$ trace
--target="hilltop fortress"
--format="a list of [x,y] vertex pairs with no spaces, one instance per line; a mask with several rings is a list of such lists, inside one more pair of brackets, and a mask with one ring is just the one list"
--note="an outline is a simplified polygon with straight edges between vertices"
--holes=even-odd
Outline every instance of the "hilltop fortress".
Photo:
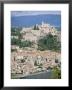
[[38,27],[38,30],[34,30],[34,26],[33,26],[29,28],[23,28],[20,33],[22,34],[22,38],[24,38],[21,40],[27,40],[35,42],[37,42],[37,40],[38,40],[42,37],[46,36],[48,34],[57,35],[58,33],[57,29],[53,26],[52,26],[49,24],[42,22],[42,24],[40,25],[36,24],[36,27]]

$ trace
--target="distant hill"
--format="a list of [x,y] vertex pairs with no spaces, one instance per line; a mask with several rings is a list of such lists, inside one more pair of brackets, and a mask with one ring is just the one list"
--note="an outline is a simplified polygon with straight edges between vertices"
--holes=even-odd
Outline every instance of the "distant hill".
[[32,15],[28,16],[20,16],[16,17],[16,16],[11,17],[11,25],[17,27],[23,27],[26,26],[24,27],[32,26],[36,24],[41,24],[42,20],[43,21],[52,25],[59,27],[61,26],[61,15],[55,15],[51,14],[45,15],[41,14],[43,15],[36,15],[32,16],[34,15],[30,16]]

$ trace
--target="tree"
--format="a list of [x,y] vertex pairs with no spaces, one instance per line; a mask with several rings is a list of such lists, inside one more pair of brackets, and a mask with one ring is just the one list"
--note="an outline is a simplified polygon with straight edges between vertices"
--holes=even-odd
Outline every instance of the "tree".
[[38,65],[36,60],[34,63],[35,67],[36,66]]
[[26,41],[21,42],[19,46],[22,48],[23,47],[31,47],[32,46],[32,42],[26,40]]
[[11,45],[16,45],[20,47],[20,48],[25,47],[31,47],[33,43],[29,41],[26,40],[22,42],[20,39],[18,39],[12,38],[11,41]]
[[15,36],[19,36],[20,35],[20,31],[19,28],[13,28],[12,26],[11,31],[11,35]]
[[49,50],[60,51],[61,45],[61,44],[57,39],[57,37],[50,34],[48,35],[47,35],[38,41],[38,50]]
[[19,39],[12,38],[11,40],[11,44],[14,45],[18,45],[19,46],[21,42]]
[[35,25],[34,28],[34,30],[39,30],[38,26]]
[[60,79],[61,77],[61,70],[58,69],[60,68],[54,67],[52,70],[52,78],[56,79]]

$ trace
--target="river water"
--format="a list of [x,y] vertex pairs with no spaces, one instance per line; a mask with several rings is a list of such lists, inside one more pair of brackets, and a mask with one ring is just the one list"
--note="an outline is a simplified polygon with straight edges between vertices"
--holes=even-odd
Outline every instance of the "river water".
[[23,77],[20,78],[22,79],[51,79],[52,77],[52,72],[50,71],[43,71],[45,72],[41,72],[36,74]]

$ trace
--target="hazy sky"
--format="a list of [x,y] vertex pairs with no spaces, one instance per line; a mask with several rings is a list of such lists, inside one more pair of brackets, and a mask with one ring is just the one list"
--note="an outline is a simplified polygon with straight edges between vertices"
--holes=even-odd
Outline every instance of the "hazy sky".
[[11,11],[11,16],[23,16],[34,15],[47,14],[53,14],[60,15],[61,13],[61,11]]

